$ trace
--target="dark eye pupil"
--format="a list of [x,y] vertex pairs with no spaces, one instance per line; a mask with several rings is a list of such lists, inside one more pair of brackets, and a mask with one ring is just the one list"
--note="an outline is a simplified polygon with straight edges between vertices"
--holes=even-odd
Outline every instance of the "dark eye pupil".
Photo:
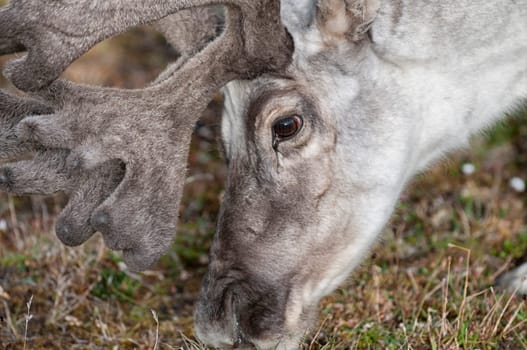
[[302,125],[302,119],[298,116],[292,116],[281,119],[277,121],[273,124],[273,130],[274,134],[280,138],[284,139],[285,138],[289,138],[293,136],[298,132]]

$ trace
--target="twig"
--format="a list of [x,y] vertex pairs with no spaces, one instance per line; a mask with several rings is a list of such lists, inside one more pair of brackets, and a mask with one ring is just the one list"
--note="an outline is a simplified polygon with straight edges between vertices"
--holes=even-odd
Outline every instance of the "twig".
[[330,317],[330,315],[328,315],[323,321],[320,326],[317,330],[310,343],[308,349],[313,349],[317,340],[321,333],[323,328]]
[[463,297],[460,308],[460,314],[458,318],[458,330],[462,327],[464,319],[464,316],[467,299],[467,293],[469,280],[470,258],[471,254],[471,250],[463,247],[452,244],[448,244],[449,249],[450,248],[455,248],[463,251],[466,252],[467,256],[466,261],[466,269],[464,286],[463,293]]
[[18,221],[14,202],[13,197],[12,195],[8,195],[8,204],[10,216],[11,223],[13,230],[13,231],[15,238],[15,245],[18,250],[21,250],[23,246],[20,231],[18,225]]
[[523,320],[514,326],[508,329],[506,333],[503,334],[504,336],[512,332],[521,327],[527,326],[527,320]]
[[32,294],[29,300],[26,304],[27,310],[27,312],[25,316],[25,322],[24,341],[23,348],[24,350],[26,349],[27,339],[27,334],[29,321],[34,317],[32,316],[34,315],[30,314],[30,310],[33,298],[33,296]]
[[498,309],[498,306],[502,304],[503,295],[502,295],[498,298],[496,295],[493,287],[490,287],[490,291],[491,295],[493,298],[493,304],[483,319],[481,323],[483,329],[487,329],[487,327],[491,327],[490,323],[492,322],[492,319],[496,313]]
[[512,257],[507,257],[507,258],[504,264],[503,264],[491,275],[490,279],[494,281],[505,271],[509,269],[513,259]]
[[507,301],[500,314],[496,322],[492,332],[491,335],[495,335],[497,333],[498,327],[499,326],[504,315],[507,309],[509,308],[510,304],[514,298],[515,298],[518,291],[519,287],[517,287]]
[[445,282],[445,287],[443,297],[442,313],[441,326],[441,337],[442,337],[446,336],[447,330],[446,331],[447,325],[447,319],[446,321],[447,315],[447,308],[448,294],[450,277],[451,269],[451,256],[448,256],[447,269],[447,276]]
[[159,337],[159,323],[157,313],[152,309],[151,308],[151,312],[156,323],[156,330],[155,341],[154,345],[153,350],[157,350],[158,343]]
[[516,318],[519,312],[523,308],[519,307],[515,310],[515,311],[513,315],[510,318],[508,322],[503,330],[501,334],[503,338],[509,331],[509,327],[510,328],[513,322]]
[[11,315],[9,308],[9,307],[6,301],[3,301],[3,303],[5,311],[6,316],[6,320],[5,320],[8,326],[15,338],[19,338],[17,337],[19,336],[15,326],[14,325],[12,320]]

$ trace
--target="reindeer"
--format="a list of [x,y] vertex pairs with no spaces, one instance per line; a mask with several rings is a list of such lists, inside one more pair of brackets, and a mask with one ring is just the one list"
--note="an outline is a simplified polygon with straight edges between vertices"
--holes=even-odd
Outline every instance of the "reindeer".
[[[10,64],[5,74],[30,97],[0,95],[2,142],[8,146],[0,155],[5,159],[16,159],[30,151],[35,158],[4,166],[0,171],[0,188],[17,193],[48,193],[60,190],[70,193],[70,201],[57,224],[57,234],[67,245],[79,244],[99,229],[111,249],[122,250],[128,265],[139,270],[148,267],[169,246],[175,225],[191,126],[214,92],[224,85],[225,109],[222,121],[222,141],[228,172],[225,195],[195,317],[197,335],[204,343],[222,348],[294,349],[314,320],[318,301],[337,287],[366,256],[388,220],[404,186],[415,175],[448,152],[466,146],[470,135],[492,124],[527,98],[527,0],[490,1],[326,0],[238,1],[234,0],[156,1],[77,1],[70,4],[18,0],[0,13],[0,54],[29,49],[27,56]],[[163,74],[153,87],[135,91],[90,88],[55,79],[66,66],[95,43],[136,24],[155,21],[186,7],[222,4],[227,6],[227,27],[219,37],[196,54],[186,56]],[[527,292],[520,269],[509,274],[507,280]]]
[[[527,0],[501,1],[447,0],[442,1],[380,0],[282,0],[282,19],[294,40],[293,60],[282,77],[264,75],[255,80],[230,82],[225,88],[225,109],[222,122],[222,137],[228,169],[224,200],[212,248],[209,269],[204,281],[196,313],[196,327],[199,338],[217,347],[239,344],[251,344],[260,349],[276,348],[293,349],[298,347],[298,341],[315,319],[318,302],[345,280],[378,239],[403,189],[412,177],[449,152],[467,146],[470,135],[493,124],[527,99]],[[521,282],[521,267],[505,279],[527,294],[527,282]]]

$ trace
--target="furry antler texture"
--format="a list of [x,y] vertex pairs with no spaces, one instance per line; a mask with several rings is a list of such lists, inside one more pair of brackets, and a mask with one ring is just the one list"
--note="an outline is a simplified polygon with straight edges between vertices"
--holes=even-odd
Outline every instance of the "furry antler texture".
[[20,90],[33,91],[47,85],[58,77],[69,64],[97,43],[111,36],[122,32],[136,25],[152,22],[184,9],[214,5],[236,6],[245,12],[250,11],[258,12],[260,25],[264,23],[261,19],[269,20],[263,28],[257,28],[244,20],[242,31],[249,36],[247,43],[249,46],[256,45],[262,48],[259,37],[253,37],[254,33],[282,44],[284,40],[279,35],[285,31],[279,20],[268,15],[274,11],[267,12],[269,1],[247,2],[232,0],[175,0],[171,1],[155,0],[116,0],[104,1],[96,0],[58,1],[14,0],[0,11],[0,32],[2,36],[0,43],[0,52],[6,54],[20,51],[21,47],[28,51],[27,55],[10,63],[4,73]]
[[43,114],[52,113],[52,109],[48,106],[35,100],[14,96],[0,90],[0,160],[7,160],[14,159],[19,156],[28,152],[32,149],[30,144],[20,141],[16,135],[15,130],[16,125],[27,115],[36,114]]
[[220,17],[221,9],[213,6],[209,7],[195,8],[180,11],[172,15],[166,17],[152,24],[152,27],[162,33],[166,39],[176,50],[179,54],[190,56],[201,50],[206,44],[214,39],[220,33],[221,19]]
[[33,99],[14,96],[0,91],[0,156],[0,160],[10,160],[32,152],[35,157],[31,160],[26,160],[7,165],[0,170],[0,188],[15,194],[50,194],[62,191],[68,195],[70,201],[58,217],[56,228],[58,237],[66,244],[72,246],[82,244],[96,232],[89,223],[92,211],[103,202],[117,186],[123,177],[124,173],[121,162],[116,160],[110,161],[93,170],[74,176],[70,176],[66,163],[70,151],[58,149],[46,149],[39,147],[35,144],[20,139],[17,133],[17,123],[28,115],[36,115],[53,113],[53,109],[48,105]]
[[[57,234],[68,245],[82,244],[96,230],[101,232],[108,247],[115,250],[121,250],[129,267],[138,270],[148,268],[170,246],[175,230],[191,133],[196,120],[220,87],[230,80],[251,77],[267,72],[279,71],[289,63],[292,51],[292,41],[279,21],[279,0],[243,1],[125,1],[102,2],[89,0],[64,3],[18,0],[0,12],[0,33],[0,53],[9,53],[22,47],[29,49],[27,56],[13,62],[7,67],[7,74],[18,87],[31,92],[32,99],[22,99],[4,94],[0,95],[0,104],[8,107],[1,111],[2,140],[7,139],[5,154],[12,156],[31,147],[36,154],[32,160],[9,164],[0,169],[0,188],[17,194],[65,192],[71,197],[57,224]],[[193,57],[184,57],[165,71],[155,85],[141,90],[125,90],[91,87],[55,79],[69,63],[98,41],[134,25],[163,17],[179,9],[218,3],[228,5],[227,28],[222,35]]]

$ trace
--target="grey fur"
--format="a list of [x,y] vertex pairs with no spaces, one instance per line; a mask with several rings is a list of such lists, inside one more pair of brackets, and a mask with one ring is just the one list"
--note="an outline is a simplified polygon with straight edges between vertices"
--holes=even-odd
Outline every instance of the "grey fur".
[[[451,151],[467,145],[470,135],[494,123],[527,99],[527,0],[502,1],[456,0],[427,1],[415,0],[284,0],[282,18],[295,41],[294,59],[284,77],[264,76],[249,82],[231,82],[226,86],[222,129],[228,176],[216,234],[211,249],[210,262],[196,310],[196,335],[210,346],[267,349],[298,349],[300,339],[314,323],[319,300],[339,286],[368,253],[379,237],[405,185],[416,174]],[[277,145],[273,126],[279,120],[294,115],[303,117],[302,129]],[[526,291],[525,266],[502,280],[519,291]]]
[[163,34],[169,43],[181,54],[192,55],[203,48],[209,42],[217,36],[220,30],[221,23],[220,8],[208,7],[196,8],[181,11],[153,23],[152,26]]
[[[192,1],[178,0],[173,1],[151,0],[118,0],[106,1],[98,0],[60,1],[46,0],[42,1],[26,0],[13,0],[8,6],[0,10],[0,52],[5,54],[19,51],[21,47],[29,51],[26,56],[9,63],[5,70],[5,75],[20,89],[26,91],[35,91],[47,85],[56,79],[69,64],[97,43],[111,36],[119,33],[139,24],[151,23],[184,9],[212,5],[228,5],[236,7],[240,6],[247,10],[258,10],[254,4],[231,0],[196,0]],[[264,12],[260,11],[259,23],[264,24],[260,19],[271,20],[262,28],[253,27],[244,21],[243,30],[247,35],[247,54],[257,47],[249,47],[260,43],[253,34],[267,32],[263,37],[268,38],[268,34],[276,34],[280,31],[279,18],[274,19],[267,16]],[[268,56],[268,60],[274,57]]]
[[[109,3],[90,1],[71,2],[67,7],[56,2],[16,1],[0,13],[0,21],[5,26],[0,42],[1,53],[9,53],[21,43],[30,50],[28,56],[9,65],[7,74],[17,86],[32,91],[34,97],[42,100],[53,109],[53,114],[26,117],[16,124],[21,114],[6,116],[8,132],[13,133],[12,123],[17,125],[15,133],[21,143],[28,143],[42,149],[33,160],[6,165],[0,171],[1,188],[16,193],[52,193],[60,190],[70,194],[70,202],[57,227],[58,235],[69,244],[81,244],[95,229],[102,233],[106,243],[111,249],[122,250],[127,265],[134,270],[148,269],[170,245],[175,232],[179,202],[184,181],[189,141],[194,124],[218,89],[230,80],[254,77],[263,73],[278,72],[289,64],[292,51],[291,39],[279,19],[279,0],[249,1],[198,1],[146,2],[114,1]],[[227,27],[220,37],[194,56],[185,55],[163,73],[153,86],[139,90],[124,90],[84,86],[61,80],[54,80],[70,62],[96,42],[136,24],[160,18],[180,9],[225,2],[228,8]],[[57,30],[56,26],[77,31],[73,33]]]
[[0,161],[10,160],[22,155],[32,150],[31,145],[25,142],[20,142],[16,134],[15,129],[16,125],[26,116],[32,114],[42,114],[51,113],[52,109],[43,103],[29,98],[24,98],[12,95],[4,91],[0,91]]
[[61,191],[67,194],[69,198],[68,203],[57,219],[56,232],[61,241],[70,246],[75,246],[83,243],[92,236],[95,231],[89,224],[90,216],[94,209],[102,203],[105,198],[109,196],[122,179],[124,171],[118,161],[111,161],[95,169],[71,177],[65,164],[70,151],[55,149],[45,149],[29,141],[21,139],[16,131],[18,123],[28,115],[45,114],[52,113],[53,109],[48,105],[34,99],[15,96],[0,91],[0,146],[0,160],[11,160],[21,157],[27,157],[33,154],[33,160],[25,160],[3,166],[0,170],[0,189],[15,194],[51,194]]

